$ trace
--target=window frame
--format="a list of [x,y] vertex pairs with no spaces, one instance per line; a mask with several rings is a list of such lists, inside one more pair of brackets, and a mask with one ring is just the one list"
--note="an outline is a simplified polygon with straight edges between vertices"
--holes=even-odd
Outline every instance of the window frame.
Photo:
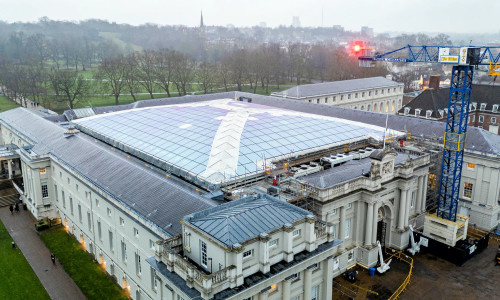
[[251,250],[244,251],[243,254],[243,258],[244,260],[249,258],[253,257],[253,249],[249,249]]
[[473,192],[473,188],[474,184],[469,182],[464,182],[463,191],[463,197],[468,199],[472,199]]

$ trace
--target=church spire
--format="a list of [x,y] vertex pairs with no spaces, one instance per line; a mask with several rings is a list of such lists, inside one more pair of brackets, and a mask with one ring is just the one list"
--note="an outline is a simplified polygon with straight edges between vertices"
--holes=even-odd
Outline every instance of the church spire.
[[203,28],[204,27],[203,20],[203,15],[201,10],[200,28]]

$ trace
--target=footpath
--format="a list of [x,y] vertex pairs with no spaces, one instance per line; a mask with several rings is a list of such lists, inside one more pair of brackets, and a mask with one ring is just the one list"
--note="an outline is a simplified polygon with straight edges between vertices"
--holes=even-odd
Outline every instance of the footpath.
[[22,210],[11,215],[8,207],[0,208],[0,219],[13,239],[17,246],[22,252],[48,293],[51,299],[70,299],[74,300],[87,299],[69,275],[65,271],[58,261],[54,264],[51,261],[51,253],[37,234],[34,228],[34,220],[28,212]]

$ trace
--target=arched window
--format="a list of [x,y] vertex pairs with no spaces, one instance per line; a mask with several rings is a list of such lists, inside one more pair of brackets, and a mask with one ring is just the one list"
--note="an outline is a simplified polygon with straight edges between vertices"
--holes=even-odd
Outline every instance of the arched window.
[[389,102],[386,102],[386,112],[390,111],[389,110]]
[[393,99],[392,104],[392,111],[396,110],[395,109],[395,102]]
[[361,108],[361,110],[364,110],[364,105],[362,105]]
[[382,101],[380,104],[379,111],[382,112],[383,112],[384,107],[384,103]]
[[375,102],[374,107],[374,112],[377,112],[377,105]]
[[367,109],[367,111],[371,111],[371,106],[372,105],[368,104]]

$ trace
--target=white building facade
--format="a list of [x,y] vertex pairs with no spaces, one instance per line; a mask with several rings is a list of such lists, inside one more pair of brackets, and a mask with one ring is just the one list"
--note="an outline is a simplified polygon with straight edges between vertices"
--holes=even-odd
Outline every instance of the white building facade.
[[395,114],[402,106],[404,84],[395,82],[391,80],[381,77],[368,78],[331,82],[302,85],[298,86],[279,92],[271,93],[272,96],[280,97],[297,100],[310,103],[339,106],[341,107],[372,112]]

